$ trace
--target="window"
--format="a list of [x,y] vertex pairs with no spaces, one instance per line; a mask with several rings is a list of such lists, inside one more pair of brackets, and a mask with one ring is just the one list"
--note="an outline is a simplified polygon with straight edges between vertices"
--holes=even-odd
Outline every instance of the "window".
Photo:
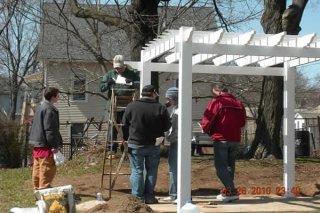
[[86,86],[86,79],[83,77],[76,76],[73,81],[73,85],[72,100],[75,101],[86,101],[86,92],[85,94]]

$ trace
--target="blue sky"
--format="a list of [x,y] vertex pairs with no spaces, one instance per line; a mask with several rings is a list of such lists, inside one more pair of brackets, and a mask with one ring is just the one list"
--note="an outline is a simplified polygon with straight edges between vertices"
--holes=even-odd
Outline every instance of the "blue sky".
[[[313,32],[317,34],[317,36],[320,36],[320,9],[319,0],[317,5],[314,0],[308,2],[308,4],[303,15],[302,21],[300,25],[302,29],[300,33],[302,35],[308,34]],[[320,62],[316,62],[311,64],[302,66],[301,68],[303,73],[305,74],[311,79],[317,75],[320,75]]]

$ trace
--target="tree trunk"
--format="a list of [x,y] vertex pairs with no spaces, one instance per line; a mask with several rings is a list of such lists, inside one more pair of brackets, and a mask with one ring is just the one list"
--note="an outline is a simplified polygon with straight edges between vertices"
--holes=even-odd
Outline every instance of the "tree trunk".
[[[134,24],[130,25],[129,27],[125,29],[129,41],[131,56],[131,60],[140,61],[141,51],[146,43],[150,41],[156,37],[158,28],[158,22],[159,22],[157,9],[159,1],[155,0],[151,1],[146,1],[149,3],[142,3],[141,4],[142,0],[138,0],[136,4],[133,1],[131,11],[137,11],[132,13],[132,20],[134,20]],[[159,72],[151,72],[151,84],[158,88],[159,88]],[[144,4],[144,6],[140,5]]]
[[248,154],[249,157],[262,158],[272,155],[277,158],[281,158],[282,154],[280,146],[280,138],[281,120],[283,113],[283,77],[276,76],[278,77],[264,77],[263,81],[261,99],[258,111],[257,127],[254,140],[253,139],[252,145]]
[[[265,76],[263,80],[261,99],[258,110],[257,127],[254,140],[253,140],[252,145],[246,157],[250,157],[263,158],[271,155],[277,158],[282,158],[281,139],[280,135],[283,113],[283,77],[267,77]],[[300,26],[299,26],[304,9],[308,1],[306,0],[294,0],[287,10],[286,8],[286,0],[264,0],[264,6],[265,10],[261,19],[261,23],[266,34],[276,34],[285,31],[289,34],[297,34],[300,30]]]
[[10,106],[10,111],[9,116],[10,120],[14,121],[16,118],[17,103],[18,97],[19,87],[17,81],[17,73],[15,70],[10,81],[10,99],[11,97]]

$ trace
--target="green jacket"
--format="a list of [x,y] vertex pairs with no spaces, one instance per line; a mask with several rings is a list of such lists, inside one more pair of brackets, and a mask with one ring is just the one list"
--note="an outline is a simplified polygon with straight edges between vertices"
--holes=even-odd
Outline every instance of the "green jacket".
[[117,84],[109,85],[108,82],[111,79],[116,80],[118,76],[119,75],[115,69],[108,70],[104,76],[103,77],[100,83],[100,91],[103,92],[107,92],[107,99],[108,97],[107,105],[108,107],[108,103],[111,97],[112,92],[112,88],[114,88],[115,94],[115,95],[120,96],[128,96],[132,95],[134,91],[122,90],[116,90],[119,89],[139,89],[140,83],[140,79],[139,72],[138,72],[127,67],[126,68],[122,75],[121,76],[129,80],[131,82],[127,84]]

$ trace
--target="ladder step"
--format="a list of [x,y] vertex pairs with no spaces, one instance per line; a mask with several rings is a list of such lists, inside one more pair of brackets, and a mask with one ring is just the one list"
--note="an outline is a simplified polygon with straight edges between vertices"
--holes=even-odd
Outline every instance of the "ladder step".
[[126,109],[126,107],[118,106],[117,105],[117,109]]
[[[123,141],[114,140],[113,143],[118,143],[122,143]],[[108,143],[112,143],[111,141]],[[126,141],[125,140],[125,142],[126,142]]]
[[[112,123],[114,124],[111,123],[113,122],[109,121],[110,123],[113,124],[109,126],[124,126],[124,124],[123,124],[119,123],[121,124],[116,123]],[[109,128],[105,129],[108,130],[108,129]]]

